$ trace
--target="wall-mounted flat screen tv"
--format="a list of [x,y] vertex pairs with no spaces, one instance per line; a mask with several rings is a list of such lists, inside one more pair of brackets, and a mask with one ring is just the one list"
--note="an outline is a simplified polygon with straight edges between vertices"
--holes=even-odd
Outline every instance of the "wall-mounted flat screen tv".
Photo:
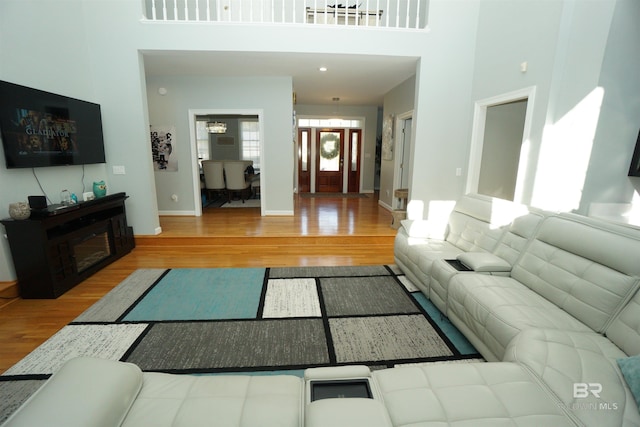
[[25,168],[105,163],[105,156],[100,105],[19,85],[0,80],[0,130],[7,168]]

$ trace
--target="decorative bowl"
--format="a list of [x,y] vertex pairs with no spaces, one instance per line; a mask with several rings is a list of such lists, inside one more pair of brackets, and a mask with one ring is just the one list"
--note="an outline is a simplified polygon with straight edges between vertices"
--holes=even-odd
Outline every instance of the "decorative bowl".
[[29,218],[31,213],[29,204],[26,202],[16,202],[9,204],[9,214],[11,218],[18,220],[23,220]]

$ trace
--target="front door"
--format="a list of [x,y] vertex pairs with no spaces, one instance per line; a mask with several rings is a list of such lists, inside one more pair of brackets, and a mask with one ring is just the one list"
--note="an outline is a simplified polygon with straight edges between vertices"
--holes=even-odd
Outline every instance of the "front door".
[[326,130],[317,130],[316,181],[316,192],[343,192],[343,160],[344,130],[340,129]]

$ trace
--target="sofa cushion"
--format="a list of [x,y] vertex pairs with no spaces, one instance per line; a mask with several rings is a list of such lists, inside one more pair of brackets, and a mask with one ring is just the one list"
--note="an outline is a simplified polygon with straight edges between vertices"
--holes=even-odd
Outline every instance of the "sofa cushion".
[[33,395],[8,419],[4,427],[33,427],[37,426],[58,427],[116,427],[121,425],[142,386],[143,375],[140,369],[132,364],[100,359],[88,358],[74,358],[67,362]]
[[512,270],[512,277],[555,304],[597,332],[604,332],[610,322],[637,289],[640,266],[635,255],[640,252],[640,242],[632,229],[622,230],[614,226],[580,219],[576,214],[572,216],[554,216],[546,218],[541,225],[534,239]]
[[580,333],[553,329],[528,329],[519,334],[509,345],[505,353],[505,361],[516,362],[526,367],[557,396],[563,406],[585,425],[602,426],[640,426],[640,416],[637,405],[616,364],[616,359],[626,356],[621,350],[605,337],[593,332]]
[[381,401],[367,398],[333,398],[315,401],[306,406],[305,411],[305,427],[393,427],[390,420],[386,409]]
[[633,355],[640,354],[640,292],[639,290],[614,320],[609,327],[606,332],[607,337],[619,347],[628,355]]
[[590,329],[563,310],[512,278],[477,274],[457,274],[450,280],[448,296],[448,316],[455,325],[475,336],[466,336],[475,346],[478,340],[484,345],[476,346],[487,360],[501,360],[507,345],[520,331],[529,328],[554,328],[588,332]]
[[511,266],[515,265],[518,260],[545,217],[550,215],[550,213],[538,210],[533,210],[526,214],[515,217],[513,221],[508,228],[492,252],[492,253],[508,262]]
[[429,292],[430,274],[434,260],[442,258],[454,258],[463,251],[450,243],[443,240],[426,239],[409,237],[405,229],[401,227],[396,235],[394,245],[394,259],[396,263],[412,282],[427,296]]
[[229,375],[199,376],[156,373],[144,373],[144,384],[122,427],[150,426],[159,427],[194,427],[211,425],[245,427],[259,426],[298,427],[302,424],[301,408],[303,391],[301,378],[287,375],[271,376],[251,376]]
[[373,375],[381,392],[394,427],[465,426],[481,427],[486,426],[561,426],[574,425],[553,400],[525,369],[514,363],[465,363],[461,364],[426,364],[421,366],[401,367],[374,371]]

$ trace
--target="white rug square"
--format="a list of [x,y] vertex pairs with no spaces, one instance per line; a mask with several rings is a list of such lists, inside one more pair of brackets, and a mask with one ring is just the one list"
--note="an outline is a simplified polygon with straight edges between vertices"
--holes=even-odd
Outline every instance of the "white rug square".
[[301,278],[297,279],[269,279],[265,297],[263,312],[263,318],[315,317],[321,317],[321,312],[315,279],[311,278]]
[[396,277],[398,278],[398,279],[405,288],[410,292],[417,292],[421,290],[409,279],[404,275],[400,275]]
[[55,372],[68,360],[82,356],[93,357],[118,361],[143,332],[147,328],[148,324],[111,324],[109,325],[67,325],[35,350],[5,372],[2,376],[17,375],[28,375],[51,374]]
[[333,341],[337,363],[366,363],[372,361],[398,360],[445,356],[451,356],[453,353],[423,315],[402,315],[398,316],[362,317],[328,319]]

